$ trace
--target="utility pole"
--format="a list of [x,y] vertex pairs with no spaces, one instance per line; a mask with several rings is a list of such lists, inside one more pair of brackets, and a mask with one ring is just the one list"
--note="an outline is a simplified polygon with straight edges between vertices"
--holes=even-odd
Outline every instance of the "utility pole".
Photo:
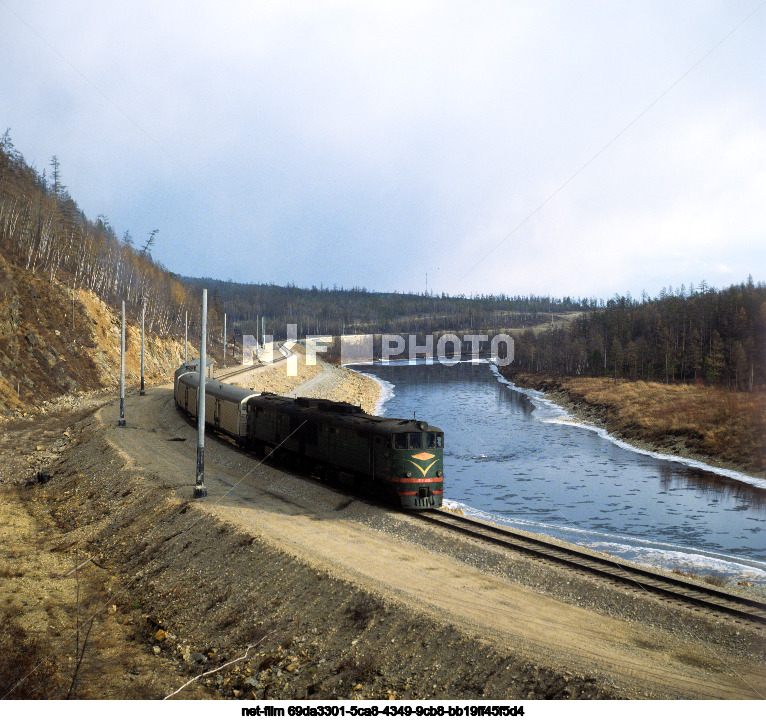
[[194,498],[200,498],[204,497],[208,494],[204,484],[204,451],[205,429],[205,391],[206,369],[206,326],[207,304],[207,289],[202,290],[202,304],[199,378],[197,403],[198,429],[197,461],[196,468],[196,483],[194,491]]
[[123,299],[122,303],[121,326],[121,359],[120,382],[120,401],[118,427],[125,427],[126,425],[124,409],[125,391],[125,302]]
[[226,365],[226,361],[227,327],[227,315],[225,312],[224,316],[223,337],[223,363],[224,369]]
[[140,391],[139,396],[145,396],[144,362],[144,349],[145,315],[145,304],[142,305],[141,328],[141,349],[140,364],[141,368]]
[[184,360],[184,364],[188,364],[188,309],[185,313],[185,339]]

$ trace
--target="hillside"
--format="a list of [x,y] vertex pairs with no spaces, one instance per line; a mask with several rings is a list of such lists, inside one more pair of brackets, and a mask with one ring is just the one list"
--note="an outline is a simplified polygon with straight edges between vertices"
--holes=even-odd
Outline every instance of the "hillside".
[[[0,407],[0,415],[7,416],[37,407],[43,402],[67,394],[109,389],[118,392],[120,368],[120,316],[91,291],[83,289],[72,291],[69,287],[13,265],[0,255]],[[145,352],[145,376],[147,383],[166,382],[184,357],[183,338],[163,338],[147,332]],[[140,381],[140,326],[128,321],[126,332],[126,386],[136,388]],[[197,353],[190,343],[190,355]]]
[[287,324],[296,324],[299,336],[310,334],[339,335],[346,333],[364,333],[421,334],[457,331],[505,332],[510,329],[526,329],[552,322],[566,322],[599,304],[595,299],[553,298],[545,296],[474,295],[470,297],[428,293],[375,292],[357,288],[302,288],[260,283],[243,284],[209,278],[183,278],[184,284],[198,294],[201,288],[209,288],[212,297],[225,309],[241,333],[254,335],[259,331],[258,320],[265,315],[268,333],[279,339],[285,338]]
[[[145,377],[148,382],[167,379],[183,358],[183,327],[188,316],[190,338],[199,338],[200,302],[178,278],[152,259],[151,251],[159,231],[154,229],[139,250],[127,229],[120,240],[106,217],[101,214],[95,222],[86,217],[63,184],[61,165],[54,155],[50,162],[51,177],[26,162],[6,131],[0,138],[0,416],[24,412],[58,396],[119,386],[120,306],[126,302],[126,379],[129,388],[140,383],[140,316],[144,308],[146,336]],[[214,301],[208,305],[208,332],[213,345],[221,339],[218,307]]]
[[535,335],[528,331],[517,335],[515,368],[532,373],[548,373],[570,376],[610,377],[651,382],[705,384],[750,392],[766,383],[766,285],[749,277],[747,282],[719,289],[712,288],[703,282],[698,288],[691,286],[688,291],[683,286],[674,294],[663,290],[656,299],[616,297],[597,309],[574,318],[572,323],[555,325],[546,332]]

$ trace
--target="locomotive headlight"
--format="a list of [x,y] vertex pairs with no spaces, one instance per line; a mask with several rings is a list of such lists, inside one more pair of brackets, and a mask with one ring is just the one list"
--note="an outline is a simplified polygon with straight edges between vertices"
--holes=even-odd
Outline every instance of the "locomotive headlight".
[[442,477],[443,475],[443,471],[439,470],[436,474],[438,477]]
[[406,474],[407,479],[412,477],[412,473],[408,471]]

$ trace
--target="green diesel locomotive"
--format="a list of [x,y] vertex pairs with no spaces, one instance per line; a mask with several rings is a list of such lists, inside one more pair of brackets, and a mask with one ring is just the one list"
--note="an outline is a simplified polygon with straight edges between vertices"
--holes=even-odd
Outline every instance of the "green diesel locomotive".
[[[213,381],[205,386],[207,426],[234,439],[242,446],[262,456],[270,456],[307,474],[381,497],[398,506],[409,509],[428,509],[441,506],[443,497],[443,431],[423,421],[387,418],[365,414],[361,407],[347,403],[311,398],[289,398],[266,392],[258,394],[246,389]],[[198,374],[182,369],[176,373],[174,394],[177,406],[196,419]]]
[[290,398],[264,393],[247,399],[247,443],[259,454],[277,453],[281,458],[294,461],[304,472],[384,496],[405,508],[422,509],[441,506],[443,493],[443,432],[423,421],[394,419],[368,415],[358,405],[312,398]]

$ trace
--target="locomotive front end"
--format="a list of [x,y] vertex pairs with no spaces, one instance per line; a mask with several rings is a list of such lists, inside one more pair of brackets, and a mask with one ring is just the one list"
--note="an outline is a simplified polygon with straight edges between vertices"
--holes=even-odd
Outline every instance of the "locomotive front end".
[[412,509],[424,509],[441,507],[443,497],[443,448],[444,436],[442,431],[423,422],[412,421],[412,428],[397,430],[390,438],[390,474],[388,480],[402,507]]

